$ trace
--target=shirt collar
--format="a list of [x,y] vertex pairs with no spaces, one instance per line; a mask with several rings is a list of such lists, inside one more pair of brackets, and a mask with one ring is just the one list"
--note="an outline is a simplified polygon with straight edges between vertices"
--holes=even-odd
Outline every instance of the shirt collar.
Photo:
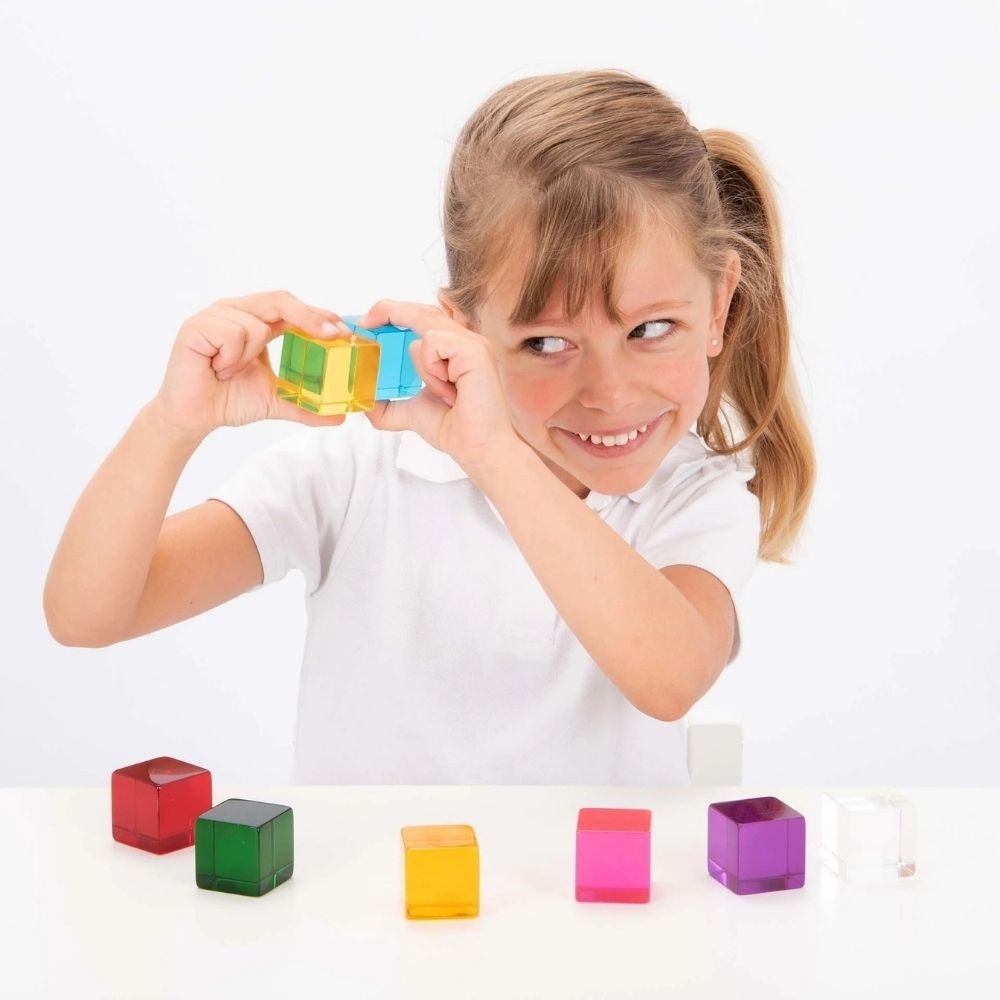
[[[414,431],[402,431],[396,457],[396,464],[398,468],[434,483],[447,483],[469,478],[459,464],[446,453],[433,447]],[[637,489],[624,495],[633,503],[640,503],[663,486],[666,480],[682,465],[702,458],[708,451],[703,439],[699,437],[694,424],[670,451],[647,482]],[[619,496],[604,494],[592,490],[585,499],[588,506],[597,511],[603,510]],[[487,497],[487,501],[496,515],[496,509]]]

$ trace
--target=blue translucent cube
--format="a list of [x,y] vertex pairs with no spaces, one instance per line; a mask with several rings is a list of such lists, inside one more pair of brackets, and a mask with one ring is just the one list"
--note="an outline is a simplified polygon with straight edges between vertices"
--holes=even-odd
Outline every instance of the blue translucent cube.
[[367,328],[357,325],[358,315],[340,317],[353,333],[375,340],[379,344],[381,352],[375,400],[407,398],[417,394],[423,386],[410,357],[409,344],[420,336],[410,328],[388,324],[373,328]]

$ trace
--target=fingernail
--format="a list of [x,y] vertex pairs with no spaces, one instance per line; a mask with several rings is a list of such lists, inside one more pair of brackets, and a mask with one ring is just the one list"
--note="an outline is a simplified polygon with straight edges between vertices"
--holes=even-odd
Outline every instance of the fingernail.
[[326,334],[332,334],[337,331],[337,327],[332,322],[327,320],[321,324],[321,331]]

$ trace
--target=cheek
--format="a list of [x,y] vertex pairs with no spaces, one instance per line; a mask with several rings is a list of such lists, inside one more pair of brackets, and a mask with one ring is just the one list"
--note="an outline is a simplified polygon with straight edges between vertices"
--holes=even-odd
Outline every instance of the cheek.
[[532,422],[549,417],[564,405],[564,394],[560,386],[559,380],[549,376],[534,374],[530,375],[501,371],[501,379],[512,416],[515,420]]
[[674,357],[661,360],[653,366],[653,382],[661,393],[668,398],[683,399],[699,398],[707,393],[709,381],[708,367],[704,358],[694,357]]

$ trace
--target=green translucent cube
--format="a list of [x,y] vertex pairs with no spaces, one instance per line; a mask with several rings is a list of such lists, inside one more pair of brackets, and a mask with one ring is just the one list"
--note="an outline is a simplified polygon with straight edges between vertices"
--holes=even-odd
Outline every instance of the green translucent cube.
[[276,379],[276,393],[279,398],[293,403],[303,409],[322,416],[371,410],[375,404],[380,361],[380,348],[377,341],[355,334],[326,338],[315,337],[296,327],[288,327],[284,332],[279,370]]
[[200,815],[195,822],[195,848],[196,884],[201,888],[252,896],[263,895],[291,877],[293,872],[293,812],[289,806],[243,799],[231,798]]

